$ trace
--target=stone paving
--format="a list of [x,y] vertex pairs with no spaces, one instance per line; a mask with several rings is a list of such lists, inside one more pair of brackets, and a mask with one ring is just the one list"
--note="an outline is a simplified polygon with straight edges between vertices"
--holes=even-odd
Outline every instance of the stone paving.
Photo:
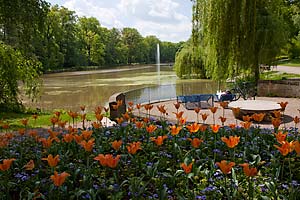
[[[300,99],[296,98],[291,98],[269,97],[258,97],[255,99],[262,100],[271,101],[279,103],[282,102],[289,102],[284,112],[284,116],[281,121],[285,122],[280,125],[280,128],[289,127],[294,127],[295,125],[293,118],[296,116],[300,117],[300,111],[299,113],[300,105]],[[167,115],[165,115],[165,119],[171,122],[176,123],[176,114],[175,116],[176,110],[174,104],[177,100],[171,100],[169,101],[160,102],[156,103],[153,103],[153,108],[150,113],[152,118],[153,117],[159,120],[162,116],[156,107],[160,105],[165,105],[165,109],[167,110]],[[223,116],[223,109],[218,102],[214,102],[214,106],[218,107],[217,111],[214,116],[215,122],[213,120],[213,115],[211,111],[207,108],[200,109],[200,113],[205,113],[209,115],[205,123],[208,124],[222,124],[220,120],[220,116]],[[204,123],[200,114],[198,116],[194,110],[186,110],[185,106],[181,105],[178,112],[184,111],[183,118],[186,118],[186,122],[195,122]],[[235,118],[233,114],[231,109],[227,108],[228,109],[224,109],[224,116],[227,118],[225,124],[226,125],[234,123],[238,125],[243,121]],[[253,123],[253,125],[258,125],[263,128],[272,128],[273,126],[271,122],[262,122],[264,123],[257,124]],[[136,109],[133,111],[135,115],[143,117],[146,116],[146,110],[143,108],[141,108],[139,113]],[[299,124],[296,126],[299,128]],[[238,101],[243,101],[242,99]]]

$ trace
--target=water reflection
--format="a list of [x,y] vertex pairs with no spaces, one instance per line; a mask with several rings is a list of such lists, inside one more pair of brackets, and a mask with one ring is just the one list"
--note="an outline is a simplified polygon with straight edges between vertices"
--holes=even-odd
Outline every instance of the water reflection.
[[[111,95],[118,92],[131,91],[127,96],[136,102],[146,102],[159,99],[163,99],[173,97],[175,99],[176,95],[198,93],[214,93],[218,88],[217,83],[207,80],[181,80],[177,78],[174,71],[169,67],[161,67],[160,81],[158,81],[156,66],[143,66],[142,68],[124,67],[119,69],[109,70],[73,72],[69,72],[43,75],[43,85],[41,98],[35,103],[31,103],[28,101],[23,102],[28,106],[33,107],[38,107],[47,110],[59,108],[69,110],[79,110],[79,105],[86,105],[88,110],[93,110],[96,106],[100,105],[104,106],[108,104],[108,100]],[[142,88],[141,90],[135,91],[131,90]],[[160,82],[161,86],[157,86],[158,82]]]

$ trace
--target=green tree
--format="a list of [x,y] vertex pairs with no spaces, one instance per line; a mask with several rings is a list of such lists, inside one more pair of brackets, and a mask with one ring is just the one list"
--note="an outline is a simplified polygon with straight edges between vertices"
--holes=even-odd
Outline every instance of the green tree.
[[34,99],[37,96],[40,83],[39,78],[41,67],[41,63],[37,60],[25,57],[20,51],[16,50],[10,46],[6,45],[1,42],[0,45],[0,102],[1,108],[8,108],[13,109],[18,108],[21,104],[20,98],[19,81],[22,81],[25,94]]
[[194,1],[193,16],[193,46],[199,46],[204,49],[205,66],[206,74],[214,79],[225,79],[229,77],[234,77],[241,74],[248,74],[254,76],[256,80],[259,78],[259,64],[263,63],[270,64],[279,53],[281,48],[286,43],[286,24],[284,21],[283,12],[285,8],[284,0],[277,0],[270,2],[262,0],[243,0],[239,1],[233,0],[216,0],[204,1],[198,0]]
[[110,29],[112,30],[107,30],[107,38],[105,47],[105,63],[109,65],[113,65],[128,64],[126,63],[125,52],[125,46],[122,42],[122,38],[121,31],[115,28]]
[[122,33],[122,41],[125,47],[123,49],[125,53],[127,62],[128,64],[135,63],[139,63],[139,61],[143,60],[144,53],[143,48],[143,38],[137,30],[133,28],[123,28]]
[[147,56],[147,63],[154,63],[156,62],[157,54],[157,44],[160,44],[161,43],[159,39],[155,36],[151,36],[153,35],[149,36],[148,36],[144,38],[144,42],[146,43],[147,49],[147,53],[148,51],[146,58]]
[[104,61],[105,45],[103,42],[103,37],[101,34],[103,33],[103,29],[101,27],[99,22],[96,18],[92,17],[88,18],[84,17],[80,17],[82,18],[79,18],[78,26],[79,30],[78,32],[79,38],[81,42],[81,49],[87,60],[87,65],[99,65],[103,64]]
[[47,13],[49,9],[49,5],[46,1],[42,0],[25,0],[27,1],[19,0],[0,0],[0,39],[6,44],[8,44],[15,48],[17,48],[22,51],[25,55],[34,56],[35,52],[39,51],[38,46],[37,46],[41,41],[40,33],[44,31],[44,23]]

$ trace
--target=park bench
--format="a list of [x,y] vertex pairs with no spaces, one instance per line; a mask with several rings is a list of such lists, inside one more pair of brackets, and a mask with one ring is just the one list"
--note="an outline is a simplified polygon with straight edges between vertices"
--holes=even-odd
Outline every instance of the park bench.
[[214,106],[214,95],[212,94],[195,94],[191,95],[177,96],[178,103],[179,102],[181,102],[186,108],[187,109],[193,109],[197,107],[202,108],[206,108]]

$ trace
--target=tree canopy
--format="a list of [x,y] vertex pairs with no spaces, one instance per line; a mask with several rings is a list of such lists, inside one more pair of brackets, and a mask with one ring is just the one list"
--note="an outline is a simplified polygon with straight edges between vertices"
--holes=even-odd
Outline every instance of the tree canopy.
[[38,77],[41,72],[50,71],[65,68],[80,67],[83,69],[88,66],[107,67],[118,65],[125,65],[133,63],[156,63],[156,45],[160,43],[161,49],[161,62],[174,62],[176,52],[180,45],[175,43],[161,41],[154,36],[148,36],[144,38],[137,29],[128,27],[121,29],[114,28],[110,29],[101,26],[100,21],[93,17],[78,17],[75,12],[64,7],[52,6],[44,0],[0,0],[0,102],[1,106],[9,104],[16,104],[20,102],[20,92],[17,85],[21,81],[25,83],[26,93],[32,97],[37,95],[39,82]]
[[[200,71],[200,77],[207,77],[220,80],[221,79],[231,78],[242,74],[253,76],[257,80],[259,77],[259,64],[273,65],[277,57],[281,54],[284,47],[289,41],[291,33],[291,23],[290,16],[292,15],[290,7],[295,2],[282,0],[267,1],[261,0],[210,0],[206,1],[198,0],[194,0],[193,15],[192,49],[193,53],[189,53],[196,59],[191,59],[191,64],[186,67],[191,68],[195,68],[195,63],[199,69],[205,69]],[[184,70],[188,72],[192,70]],[[180,56],[180,53],[176,55]]]

